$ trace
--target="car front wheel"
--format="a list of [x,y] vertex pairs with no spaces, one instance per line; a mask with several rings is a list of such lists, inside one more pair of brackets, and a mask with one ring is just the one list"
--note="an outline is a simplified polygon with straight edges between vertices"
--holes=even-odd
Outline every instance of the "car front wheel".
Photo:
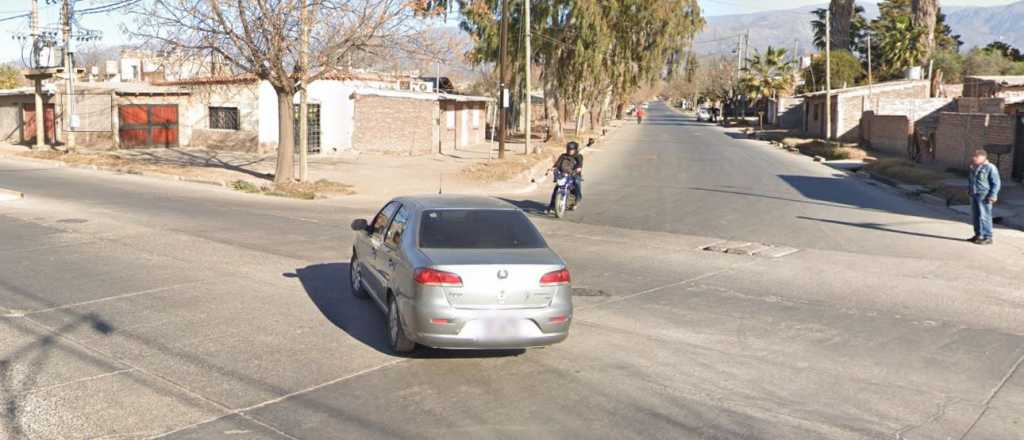
[[362,280],[362,269],[360,268],[358,258],[354,252],[350,261],[350,288],[352,293],[356,298],[363,299],[368,298],[368,294],[363,285]]
[[404,332],[401,322],[401,317],[398,308],[396,300],[393,295],[389,297],[387,319],[387,327],[390,345],[393,351],[397,353],[406,353],[412,351],[415,347],[415,342],[408,338]]

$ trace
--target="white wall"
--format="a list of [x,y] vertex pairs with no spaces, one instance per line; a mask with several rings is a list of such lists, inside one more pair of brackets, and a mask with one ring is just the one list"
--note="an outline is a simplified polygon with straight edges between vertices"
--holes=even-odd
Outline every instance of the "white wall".
[[[368,88],[382,89],[391,83],[372,81],[354,81],[318,80],[309,85],[309,104],[320,104],[321,152],[327,154],[350,150],[352,146],[354,103],[352,95],[357,89]],[[259,112],[259,143],[276,149],[278,141],[277,94],[267,81],[262,81],[259,87]],[[295,105],[300,102],[297,94],[294,98]]]

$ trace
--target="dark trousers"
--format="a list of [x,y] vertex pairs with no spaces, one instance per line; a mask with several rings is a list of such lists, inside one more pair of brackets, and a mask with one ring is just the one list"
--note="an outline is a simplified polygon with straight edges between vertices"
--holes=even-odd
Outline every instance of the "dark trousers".
[[[582,200],[582,178],[577,176],[575,183],[573,187],[573,194],[575,197],[577,203]],[[553,190],[551,195],[549,204],[548,209],[554,209],[555,205],[556,195],[557,197],[558,186],[556,185]]]

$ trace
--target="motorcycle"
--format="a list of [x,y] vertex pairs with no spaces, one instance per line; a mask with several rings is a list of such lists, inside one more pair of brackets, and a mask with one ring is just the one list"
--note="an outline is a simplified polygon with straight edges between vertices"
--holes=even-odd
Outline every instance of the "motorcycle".
[[575,194],[575,186],[577,183],[577,177],[557,170],[554,173],[554,181],[557,189],[555,199],[554,213],[557,218],[562,218],[566,212],[575,208],[576,201]]

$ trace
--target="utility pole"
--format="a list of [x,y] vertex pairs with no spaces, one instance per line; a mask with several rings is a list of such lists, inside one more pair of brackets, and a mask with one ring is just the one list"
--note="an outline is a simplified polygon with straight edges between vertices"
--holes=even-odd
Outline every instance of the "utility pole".
[[[47,148],[45,141],[45,106],[42,97],[42,78],[34,78],[35,91],[34,96],[35,112],[34,117],[35,123],[36,139],[34,148],[41,151]],[[33,44],[33,53],[32,57],[33,63],[32,69],[38,69],[40,66],[40,51],[41,45],[39,29],[38,4],[38,0],[31,0],[31,36]]]
[[307,0],[300,0],[300,22],[301,26],[300,33],[299,62],[301,66],[300,71],[300,82],[299,127],[299,146],[299,182],[306,182],[308,178],[308,95],[307,91],[309,86],[306,80],[309,60],[309,33],[310,21]]
[[507,75],[507,68],[508,20],[509,16],[508,11],[508,0],[501,0],[499,60],[499,95],[498,99],[499,111],[499,119],[498,123],[499,137],[498,159],[502,159],[505,157],[506,141],[506,109],[508,104]]
[[825,139],[828,140],[832,139],[831,132],[831,127],[832,123],[831,118],[831,88],[830,43],[830,33],[831,27],[830,23],[831,15],[829,10],[826,10],[826,18],[825,23],[826,29],[825,33],[826,47],[826,97],[825,108],[826,126]]
[[531,17],[530,6],[531,0],[524,0],[525,52],[525,135],[525,145],[524,150],[526,155],[531,152],[532,106],[531,83],[531,61],[532,57],[531,46]]
[[73,13],[73,5],[71,0],[63,0],[62,15],[62,31],[64,44],[63,59],[64,72],[66,76],[65,104],[64,113],[66,113],[65,132],[65,141],[66,151],[70,152],[75,149],[75,143],[73,130],[77,124],[74,106],[74,68],[72,60],[71,39],[71,25]]
[[[744,68],[747,67],[746,64],[749,57],[749,36],[750,32],[748,28],[744,36],[744,54],[743,58],[744,62]],[[748,100],[746,96],[743,96],[743,118],[745,122],[747,114],[748,108]]]
[[871,36],[870,31],[867,35],[867,54],[868,72],[868,76],[869,96],[873,95],[872,94],[873,78],[872,53],[871,40]]

